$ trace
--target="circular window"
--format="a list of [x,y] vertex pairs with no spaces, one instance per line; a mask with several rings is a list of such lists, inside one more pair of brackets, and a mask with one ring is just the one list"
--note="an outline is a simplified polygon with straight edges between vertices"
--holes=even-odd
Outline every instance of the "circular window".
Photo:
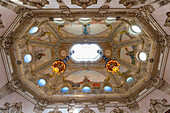
[[24,62],[26,63],[30,63],[32,60],[32,55],[30,54],[26,54],[24,57]]
[[112,92],[112,88],[109,86],[105,86],[104,89],[106,92]]
[[83,92],[88,93],[86,92],[90,92],[90,87],[85,86],[84,88],[83,86]]
[[64,87],[61,89],[61,93],[66,93],[70,90],[69,89],[68,87]]
[[141,33],[142,31],[140,27],[136,25],[132,25],[129,29],[129,32],[132,34],[137,35]]
[[41,86],[42,86],[46,85],[46,81],[43,79],[39,79],[38,81],[38,85]]
[[38,30],[40,28],[36,27],[32,27],[29,31],[30,34],[35,34]]
[[140,52],[138,56],[139,58],[139,60],[144,61],[146,61],[147,57],[146,53],[144,52]]
[[126,80],[127,84],[132,85],[135,81],[133,77],[128,77]]

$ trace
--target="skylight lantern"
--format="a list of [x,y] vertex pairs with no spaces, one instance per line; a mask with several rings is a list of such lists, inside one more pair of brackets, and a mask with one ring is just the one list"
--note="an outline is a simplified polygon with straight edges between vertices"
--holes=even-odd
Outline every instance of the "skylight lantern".
[[133,35],[139,35],[142,31],[142,29],[137,25],[133,25],[129,27],[129,33],[131,33]]
[[71,57],[72,60],[79,63],[82,62],[94,62],[98,61],[101,57],[102,56],[98,54],[97,51],[98,50],[102,51],[101,50],[101,49],[99,45],[95,44],[75,44],[71,47],[70,52],[73,51],[74,51],[74,53]]

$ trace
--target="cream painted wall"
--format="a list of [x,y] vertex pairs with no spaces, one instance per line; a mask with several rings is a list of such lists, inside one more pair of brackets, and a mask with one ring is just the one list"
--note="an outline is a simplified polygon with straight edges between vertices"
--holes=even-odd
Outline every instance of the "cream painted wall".
[[155,90],[150,94],[143,99],[139,102],[139,105],[143,113],[149,113],[149,111],[148,111],[150,108],[150,99],[161,99],[159,100],[166,99],[170,104],[170,96],[163,92],[164,91],[158,90],[157,89]]
[[3,63],[3,60],[0,52],[0,89],[2,87],[8,82],[5,70]]
[[169,52],[166,66],[164,76],[164,80],[170,84],[170,52]]
[[0,100],[0,107],[2,107],[7,101],[9,103],[22,102],[22,111],[25,113],[32,113],[34,106],[34,104],[33,104],[29,101],[17,93],[15,92],[13,93],[12,93],[6,96],[1,99]]

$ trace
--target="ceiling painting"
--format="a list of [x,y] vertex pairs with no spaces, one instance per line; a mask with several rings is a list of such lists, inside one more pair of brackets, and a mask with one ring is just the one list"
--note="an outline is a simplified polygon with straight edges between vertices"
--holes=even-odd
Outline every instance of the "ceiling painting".
[[[85,26],[84,26],[78,21],[73,21],[75,22],[69,21],[65,21],[65,23],[63,27],[57,27],[57,24],[53,22],[52,24],[58,29],[63,38],[72,37],[87,37],[92,38],[96,37],[100,38],[104,38],[108,37],[111,31],[111,29],[113,29],[117,26],[119,22],[115,22],[111,27],[107,27],[105,21],[100,21],[92,20],[92,21]],[[72,29],[73,28],[75,29]]]

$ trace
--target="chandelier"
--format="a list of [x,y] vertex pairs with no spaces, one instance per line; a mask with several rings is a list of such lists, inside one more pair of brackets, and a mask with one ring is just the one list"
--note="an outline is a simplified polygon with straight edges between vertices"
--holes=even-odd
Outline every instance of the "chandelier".
[[96,51],[100,54],[105,61],[106,63],[105,68],[106,66],[107,71],[112,73],[113,74],[118,71],[119,71],[119,67],[120,65],[117,61],[112,59],[108,60],[105,55],[104,56],[100,50]]

